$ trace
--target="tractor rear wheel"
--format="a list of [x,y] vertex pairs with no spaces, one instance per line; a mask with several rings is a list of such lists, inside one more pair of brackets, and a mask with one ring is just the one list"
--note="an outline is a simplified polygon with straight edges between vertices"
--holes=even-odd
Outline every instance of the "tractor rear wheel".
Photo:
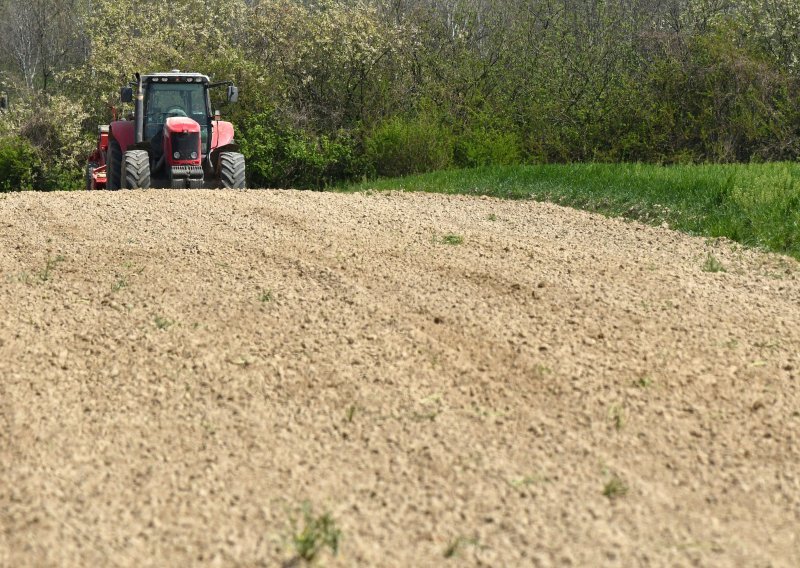
[[245,158],[241,153],[235,152],[221,152],[219,156],[219,164],[220,180],[224,188],[229,189],[244,189],[245,185]]
[[107,154],[107,189],[112,190],[117,190],[121,188],[121,172],[122,152],[119,144],[115,139],[110,139]]
[[85,180],[86,186],[86,190],[90,190],[93,189],[92,181],[93,175],[94,170],[97,166],[96,162],[88,162],[86,167]]
[[143,150],[129,150],[123,157],[121,170],[124,183],[124,188],[129,189],[139,188],[144,189],[149,189],[151,184],[150,171],[150,164],[148,152]]

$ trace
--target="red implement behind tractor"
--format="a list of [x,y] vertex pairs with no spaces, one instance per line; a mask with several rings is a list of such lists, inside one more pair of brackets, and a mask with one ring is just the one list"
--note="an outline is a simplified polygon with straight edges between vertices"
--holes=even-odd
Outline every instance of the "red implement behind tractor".
[[89,157],[86,169],[86,190],[106,189],[106,156],[108,145],[108,138],[109,128],[107,125],[99,126],[99,135],[97,145]]
[[116,120],[107,126],[101,126],[97,147],[88,159],[86,177],[87,189],[125,189],[159,187],[182,188],[243,188],[245,184],[245,160],[234,140],[234,131],[232,123],[220,120],[218,111],[212,115],[209,89],[227,85],[227,100],[234,103],[238,98],[238,89],[229,82],[210,83],[207,76],[196,73],[183,73],[176,70],[170,72],[136,76],[132,86],[120,89],[122,103],[134,102],[133,120]]

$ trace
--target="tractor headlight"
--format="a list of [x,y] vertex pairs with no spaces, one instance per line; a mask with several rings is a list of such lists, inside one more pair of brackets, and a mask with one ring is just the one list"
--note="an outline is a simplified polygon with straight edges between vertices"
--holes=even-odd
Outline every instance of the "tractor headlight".
[[192,151],[190,155],[192,159],[196,159],[197,157],[197,153],[196,151]]
[[174,160],[175,159],[180,159],[181,155],[180,152],[177,151],[173,153]]

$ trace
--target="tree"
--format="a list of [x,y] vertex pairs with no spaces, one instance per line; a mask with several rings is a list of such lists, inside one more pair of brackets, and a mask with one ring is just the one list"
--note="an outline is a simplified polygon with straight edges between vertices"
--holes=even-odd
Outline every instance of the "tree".
[[56,73],[69,67],[77,62],[81,57],[83,44],[80,33],[82,20],[81,6],[77,0],[9,0],[4,7],[0,27],[2,31],[1,48],[14,62],[27,90],[31,91],[38,87],[46,93],[50,90],[52,81]]

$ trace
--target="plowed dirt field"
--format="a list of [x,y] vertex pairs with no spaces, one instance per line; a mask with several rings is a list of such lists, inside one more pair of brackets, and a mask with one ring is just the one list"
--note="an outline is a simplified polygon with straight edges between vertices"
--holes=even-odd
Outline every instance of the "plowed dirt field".
[[0,566],[301,566],[293,537],[303,530],[302,504],[328,515],[340,532],[338,556],[324,549],[317,559],[334,566],[634,566],[800,566],[800,265],[791,259],[546,204],[418,194],[341,194],[283,191],[207,192],[135,191],[0,195]]

